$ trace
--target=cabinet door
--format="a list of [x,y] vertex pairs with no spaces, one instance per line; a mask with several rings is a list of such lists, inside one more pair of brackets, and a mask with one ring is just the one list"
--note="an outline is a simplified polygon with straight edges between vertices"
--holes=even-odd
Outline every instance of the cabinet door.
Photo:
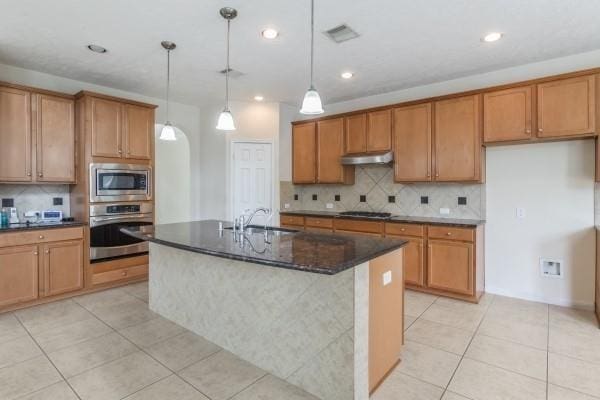
[[396,182],[404,182],[427,181],[431,181],[432,149],[432,107],[431,103],[427,103],[408,107],[398,108],[393,111],[394,115],[394,164],[395,172],[394,177]]
[[121,103],[114,101],[96,98],[90,98],[91,108],[91,128],[92,150],[92,156],[119,158],[123,155],[121,146],[123,123],[123,107]]
[[360,114],[354,115],[345,118],[345,153],[350,154],[363,153],[367,151],[367,144],[366,140],[367,134],[367,119],[366,114]]
[[29,182],[32,180],[31,161],[31,138],[31,96],[29,92],[5,87],[0,87],[0,181],[7,182]]
[[316,183],[316,122],[294,125],[292,131],[292,167],[293,183]]
[[539,84],[538,88],[538,137],[564,137],[595,133],[595,76],[584,76]]
[[75,140],[74,117],[74,100],[41,94],[35,94],[35,132],[37,141],[36,150],[36,180],[40,182],[56,182],[75,183]]
[[391,143],[392,123],[391,110],[387,110],[377,111],[368,113],[367,118],[367,151],[370,152],[390,150],[391,148]]
[[83,287],[83,241],[80,240],[76,241],[71,241],[50,243],[43,246],[44,271],[44,295],[49,296],[80,289]]
[[404,271],[405,283],[417,286],[424,286],[425,268],[425,258],[424,239],[405,237],[400,238],[410,242],[404,247]]
[[473,295],[473,244],[456,241],[432,240],[430,239],[428,243],[428,256],[427,285],[429,287],[466,295]]
[[129,104],[125,106],[125,143],[124,147],[126,151],[125,158],[138,159],[151,159],[154,127],[154,110],[146,107],[137,106]]
[[344,153],[344,120],[341,118],[326,120],[317,122],[317,183],[343,183],[345,176],[345,170],[340,160]]
[[484,142],[488,143],[508,141],[529,140],[532,135],[532,86],[525,86],[488,93],[484,94]]
[[25,246],[0,248],[0,306],[4,306],[12,304],[38,299],[38,247],[34,245],[32,246]]
[[434,138],[435,180],[440,181],[476,181],[480,179],[481,170],[480,109],[480,95],[475,95],[435,102],[435,134]]

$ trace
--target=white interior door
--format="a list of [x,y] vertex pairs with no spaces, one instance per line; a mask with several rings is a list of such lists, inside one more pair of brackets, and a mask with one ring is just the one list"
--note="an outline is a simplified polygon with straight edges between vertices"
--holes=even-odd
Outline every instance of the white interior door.
[[[243,214],[246,210],[253,210],[259,207],[265,207],[272,210],[272,193],[273,189],[272,172],[272,143],[235,142],[233,152],[233,213],[234,217],[238,217]],[[265,217],[262,213],[252,219],[252,223],[260,224],[265,223]]]

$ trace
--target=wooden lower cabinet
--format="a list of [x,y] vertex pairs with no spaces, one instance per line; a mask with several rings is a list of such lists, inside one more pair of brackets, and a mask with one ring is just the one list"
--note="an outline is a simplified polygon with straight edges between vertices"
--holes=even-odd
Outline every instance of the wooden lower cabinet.
[[50,296],[77,290],[82,289],[84,284],[83,273],[84,268],[83,261],[83,240],[78,240],[74,241],[69,241],[53,243],[49,243],[42,246],[43,250],[43,284],[41,288],[40,294],[44,296]]
[[465,295],[471,295],[473,292],[473,252],[474,248],[472,243],[468,243],[457,241],[430,239],[428,243],[427,287],[433,288]]
[[34,300],[38,298],[38,266],[39,254],[37,245],[23,246],[0,248],[0,307]]
[[92,276],[92,285],[94,286],[110,284],[114,282],[139,280],[148,276],[149,259],[149,255],[141,255],[139,256],[131,257],[106,261],[92,264],[91,267],[93,271]]
[[[425,243],[424,239],[418,238],[397,236],[397,238],[405,240],[409,242],[404,248],[404,280],[406,284],[421,287],[425,285],[425,262],[426,258],[425,253]],[[395,237],[390,235],[386,235],[390,237]]]

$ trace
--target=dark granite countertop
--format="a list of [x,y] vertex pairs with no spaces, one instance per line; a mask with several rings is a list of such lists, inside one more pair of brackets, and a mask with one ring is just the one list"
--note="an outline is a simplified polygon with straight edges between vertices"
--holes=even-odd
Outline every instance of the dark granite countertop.
[[295,215],[323,217],[370,220],[379,221],[412,223],[438,225],[466,227],[473,227],[485,224],[485,220],[463,219],[450,218],[428,217],[406,216],[393,215],[387,218],[372,218],[363,216],[359,217],[351,216],[342,216],[339,212],[327,211],[316,211],[300,210],[298,211],[280,211],[280,215]]
[[67,222],[58,222],[36,223],[32,223],[28,224],[24,223],[14,224],[4,227],[0,227],[0,234],[3,233],[19,231],[28,230],[35,230],[52,229],[72,227],[82,226],[86,225],[82,222],[76,221],[71,221]]
[[[209,220],[130,228],[122,228],[121,231],[134,237],[156,243],[184,250],[275,267],[332,275],[402,247],[408,242],[404,240],[334,233],[319,233],[290,230],[288,234],[278,235],[269,235],[270,244],[266,244],[264,233],[249,233],[242,239],[236,241],[235,236],[231,230],[225,229],[219,233],[217,220]],[[231,226],[226,221],[224,227]]]

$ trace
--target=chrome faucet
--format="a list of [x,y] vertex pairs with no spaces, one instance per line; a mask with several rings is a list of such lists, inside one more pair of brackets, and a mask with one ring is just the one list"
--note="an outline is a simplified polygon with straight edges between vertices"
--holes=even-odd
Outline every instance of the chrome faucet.
[[[257,208],[249,214],[247,219],[245,218],[247,214],[243,214],[240,218],[240,230],[244,230],[250,225],[252,220],[256,214],[260,212],[264,213],[267,217],[265,224],[265,229],[266,231],[267,224],[272,218],[272,216],[271,209],[263,207],[258,207],[260,208]],[[250,210],[246,210],[247,213]]]

